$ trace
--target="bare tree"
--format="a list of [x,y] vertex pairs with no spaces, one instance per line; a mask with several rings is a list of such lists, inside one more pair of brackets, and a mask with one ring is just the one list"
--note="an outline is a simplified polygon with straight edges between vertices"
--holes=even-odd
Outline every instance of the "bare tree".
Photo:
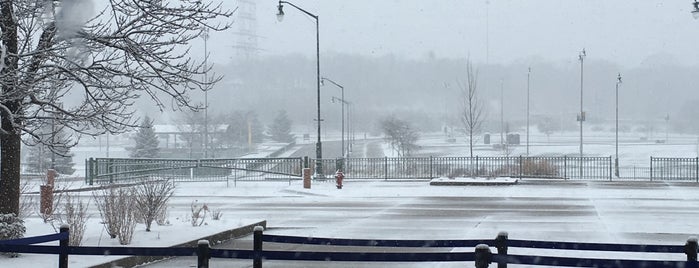
[[417,147],[416,143],[419,137],[418,133],[412,128],[408,122],[399,119],[393,116],[389,116],[380,121],[380,123],[386,139],[394,150],[397,152],[398,156],[409,156]]
[[0,94],[0,213],[17,213],[19,208],[20,146],[23,135],[33,136],[47,145],[50,135],[39,136],[34,132],[49,121],[80,134],[94,135],[123,132],[128,127],[135,127],[138,120],[134,115],[133,103],[140,96],[148,96],[162,110],[169,103],[176,109],[201,109],[201,105],[190,102],[189,93],[209,88],[222,77],[211,73],[204,82],[203,74],[212,68],[190,58],[189,47],[191,42],[199,38],[205,30],[221,31],[230,27],[228,20],[220,21],[221,17],[230,17],[234,12],[222,9],[220,4],[199,0],[164,1],[154,0],[109,0],[96,7],[93,1],[46,1],[2,0],[0,4]]
[[138,216],[142,218],[146,226],[146,231],[150,232],[152,223],[159,215],[166,206],[175,189],[175,184],[170,180],[160,180],[162,181],[146,182],[142,183],[135,188],[135,200]]
[[470,60],[468,60],[466,73],[467,77],[466,85],[459,83],[462,93],[462,104],[460,118],[465,130],[465,134],[468,136],[470,157],[473,157],[473,146],[475,138],[482,131],[482,127],[485,117],[484,107],[481,102],[477,93],[478,85],[478,71],[474,69]]

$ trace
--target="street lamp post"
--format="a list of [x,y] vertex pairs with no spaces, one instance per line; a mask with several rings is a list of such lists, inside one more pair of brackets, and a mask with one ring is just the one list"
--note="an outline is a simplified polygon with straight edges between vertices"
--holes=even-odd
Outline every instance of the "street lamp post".
[[526,134],[527,138],[526,143],[526,155],[529,156],[529,141],[530,131],[529,126],[530,104],[530,81],[531,67],[528,68],[527,81],[527,112],[526,110],[527,114],[526,122],[527,120]]
[[619,163],[618,142],[618,132],[619,128],[618,117],[619,111],[618,107],[619,99],[619,94],[618,92],[619,86],[622,82],[622,78],[619,72],[617,79],[615,90],[615,96],[616,94],[615,103],[616,101],[615,108],[615,173],[616,177],[619,177]]
[[[344,158],[346,154],[345,145],[345,111],[344,107],[346,102],[345,103],[344,92],[344,87],[341,85],[337,83],[332,80],[325,77],[321,77],[321,84],[323,84],[323,81],[327,81],[333,84],[341,89],[341,97],[339,100],[341,103],[341,115],[342,119],[341,120],[341,153],[342,157]],[[333,97],[333,101],[337,98]]]
[[319,41],[319,20],[318,16],[311,13],[287,1],[280,1],[278,3],[278,9],[277,18],[280,22],[282,20],[284,15],[283,8],[283,4],[287,4],[293,7],[311,17],[315,19],[316,25],[316,50],[317,84],[317,130],[316,156],[315,171],[315,178],[324,178],[324,175],[322,165],[322,155],[321,132],[321,121],[320,94],[320,74]]
[[583,84],[584,64],[584,60],[586,56],[585,48],[579,53],[580,69],[580,113],[578,117],[578,121],[580,122],[580,140],[579,149],[580,163],[579,172],[581,178],[583,174],[582,168],[583,156],[583,123],[585,120],[585,113],[583,110]]
[[208,157],[208,125],[208,79],[207,75],[208,71],[208,63],[207,65],[208,55],[207,44],[209,37],[208,28],[204,28],[201,38],[202,37],[204,41],[204,80],[205,84],[204,95],[205,100],[204,101],[204,158]]

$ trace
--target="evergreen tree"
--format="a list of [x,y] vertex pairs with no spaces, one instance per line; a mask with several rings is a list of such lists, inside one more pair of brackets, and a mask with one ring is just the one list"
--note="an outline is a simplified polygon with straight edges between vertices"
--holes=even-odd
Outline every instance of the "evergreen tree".
[[268,128],[272,139],[279,142],[291,142],[294,140],[294,136],[290,133],[291,129],[292,121],[289,119],[285,110],[280,110],[274,120],[272,125]]
[[253,144],[261,142],[263,137],[264,137],[262,125],[259,121],[256,113],[252,111],[245,112],[241,111],[236,111],[229,115],[227,120],[228,124],[225,135],[225,141],[231,146],[242,146],[248,144],[248,138],[250,138]]
[[73,159],[74,153],[72,153],[67,145],[70,141],[66,133],[61,128],[55,132],[53,139],[45,142],[53,143],[54,151],[51,151],[50,146],[46,144],[38,143],[36,145],[29,147],[28,153],[26,160],[27,172],[40,173],[45,173],[47,169],[54,168],[59,174],[70,175],[75,172]]
[[158,157],[159,150],[158,145],[159,142],[155,133],[153,126],[153,121],[147,115],[143,120],[135,137],[134,135],[135,146],[131,150],[130,156],[134,158],[154,158]]

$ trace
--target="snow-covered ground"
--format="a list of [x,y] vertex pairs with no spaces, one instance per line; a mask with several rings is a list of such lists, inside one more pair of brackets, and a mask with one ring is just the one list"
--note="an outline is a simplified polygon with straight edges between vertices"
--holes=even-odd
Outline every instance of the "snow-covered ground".
[[[143,225],[138,225],[132,246],[170,246],[262,220],[268,220],[269,233],[322,237],[397,239],[469,239],[492,238],[500,231],[508,231],[511,238],[523,239],[660,244],[682,245],[688,236],[697,234],[699,213],[698,185],[694,183],[557,181],[526,179],[515,185],[483,186],[430,186],[428,181],[404,182],[362,181],[346,180],[343,190],[335,189],[334,183],[314,183],[312,189],[304,189],[300,182],[241,182],[229,185],[225,182],[179,183],[170,205],[169,226],[153,226],[153,232],[145,232]],[[649,156],[696,157],[696,137],[671,136],[669,143],[657,143],[624,134],[620,144],[621,162],[648,166]],[[530,155],[551,155],[576,154],[578,150],[576,133],[549,138],[541,135],[531,137]],[[442,134],[422,135],[420,155],[462,156],[467,154],[466,142],[458,136],[455,143],[448,142]],[[91,200],[90,217],[83,245],[118,246],[117,241],[107,238],[99,219],[99,215]],[[58,256],[24,254],[18,258],[0,257],[0,267],[56,267]],[[193,228],[189,222],[190,206],[195,200],[223,213],[223,220],[208,220],[206,225]],[[586,138],[585,153],[591,155],[610,156],[614,151],[614,137],[606,133]],[[34,214],[26,220],[27,236],[50,234],[55,230]],[[111,256],[70,256],[70,267],[84,267],[118,258]],[[477,146],[477,155],[503,155],[489,144]],[[283,145],[271,144],[252,157],[264,157]],[[75,151],[83,157],[103,157],[86,149]],[[521,145],[515,148],[511,155],[525,154],[524,137]],[[78,188],[87,186],[75,179],[68,187]],[[661,254],[662,258],[681,260],[684,256]],[[116,157],[124,150],[112,149],[109,156]],[[86,201],[91,199],[91,194],[87,192],[79,194]],[[390,148],[382,146],[385,155],[392,156]]]
[[[334,183],[315,182],[310,189],[304,189],[300,182],[245,182],[227,188],[225,182],[179,183],[170,206],[170,226],[154,226],[153,232],[145,233],[143,225],[138,225],[132,246],[169,246],[261,220],[268,220],[268,233],[320,237],[395,239],[473,239],[493,238],[499,231],[508,231],[511,238],[522,239],[662,244],[682,245],[687,237],[699,231],[699,210],[699,199],[696,195],[699,185],[694,184],[566,181],[525,180],[515,185],[503,186],[430,186],[427,181],[402,182],[369,181],[359,182],[348,180],[342,190],[335,189]],[[0,267],[56,267],[57,256],[24,254],[18,258],[0,257]],[[93,206],[83,245],[117,246],[117,241],[106,237],[97,212]],[[213,210],[221,210],[224,219],[217,221],[207,219],[207,225],[192,227],[188,221],[190,205],[194,201],[207,204]],[[27,219],[27,236],[54,233],[53,229],[35,215]],[[70,267],[83,267],[117,258],[110,256],[70,256]],[[665,254],[653,257],[681,260],[684,256]]]

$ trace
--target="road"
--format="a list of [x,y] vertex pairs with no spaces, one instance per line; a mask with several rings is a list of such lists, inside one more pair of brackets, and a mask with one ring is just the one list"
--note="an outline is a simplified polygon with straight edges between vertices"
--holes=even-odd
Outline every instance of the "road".
[[[351,182],[339,193],[329,184],[316,184],[312,192],[297,190],[292,186],[282,192],[289,196],[248,199],[231,205],[231,213],[244,218],[262,218],[268,220],[268,234],[322,237],[396,239],[473,239],[494,238],[499,231],[508,231],[513,239],[528,239],[614,243],[683,244],[699,227],[699,222],[688,220],[699,218],[699,198],[692,193],[699,189],[695,184],[563,181],[554,182],[535,180],[528,180],[514,186],[496,187],[447,187],[433,188],[435,192],[425,195],[412,193],[425,187],[423,182],[402,183],[394,182]],[[333,263],[264,261],[264,267],[466,267],[464,263],[381,263],[377,264],[355,263]],[[250,267],[251,260],[212,259],[212,267]],[[196,264],[195,258],[178,258],[148,267],[187,267]],[[245,237],[217,246],[223,248],[251,249],[251,237]],[[266,249],[313,250],[318,246],[285,245],[265,243]],[[469,251],[465,249],[447,248],[442,250]],[[599,253],[590,252],[591,258]],[[676,260],[684,256],[673,255]],[[371,249],[382,251],[387,249]]]
[[[381,147],[383,140],[381,139],[367,139],[365,140],[356,140],[352,152],[350,156],[357,158],[369,158],[384,157],[383,149]],[[323,153],[323,158],[329,159],[333,159],[341,157],[341,141],[323,141],[322,144]],[[301,157],[308,156],[315,159],[316,152],[315,147],[315,143],[305,143],[300,145],[298,149],[294,153],[289,156],[294,157]]]

